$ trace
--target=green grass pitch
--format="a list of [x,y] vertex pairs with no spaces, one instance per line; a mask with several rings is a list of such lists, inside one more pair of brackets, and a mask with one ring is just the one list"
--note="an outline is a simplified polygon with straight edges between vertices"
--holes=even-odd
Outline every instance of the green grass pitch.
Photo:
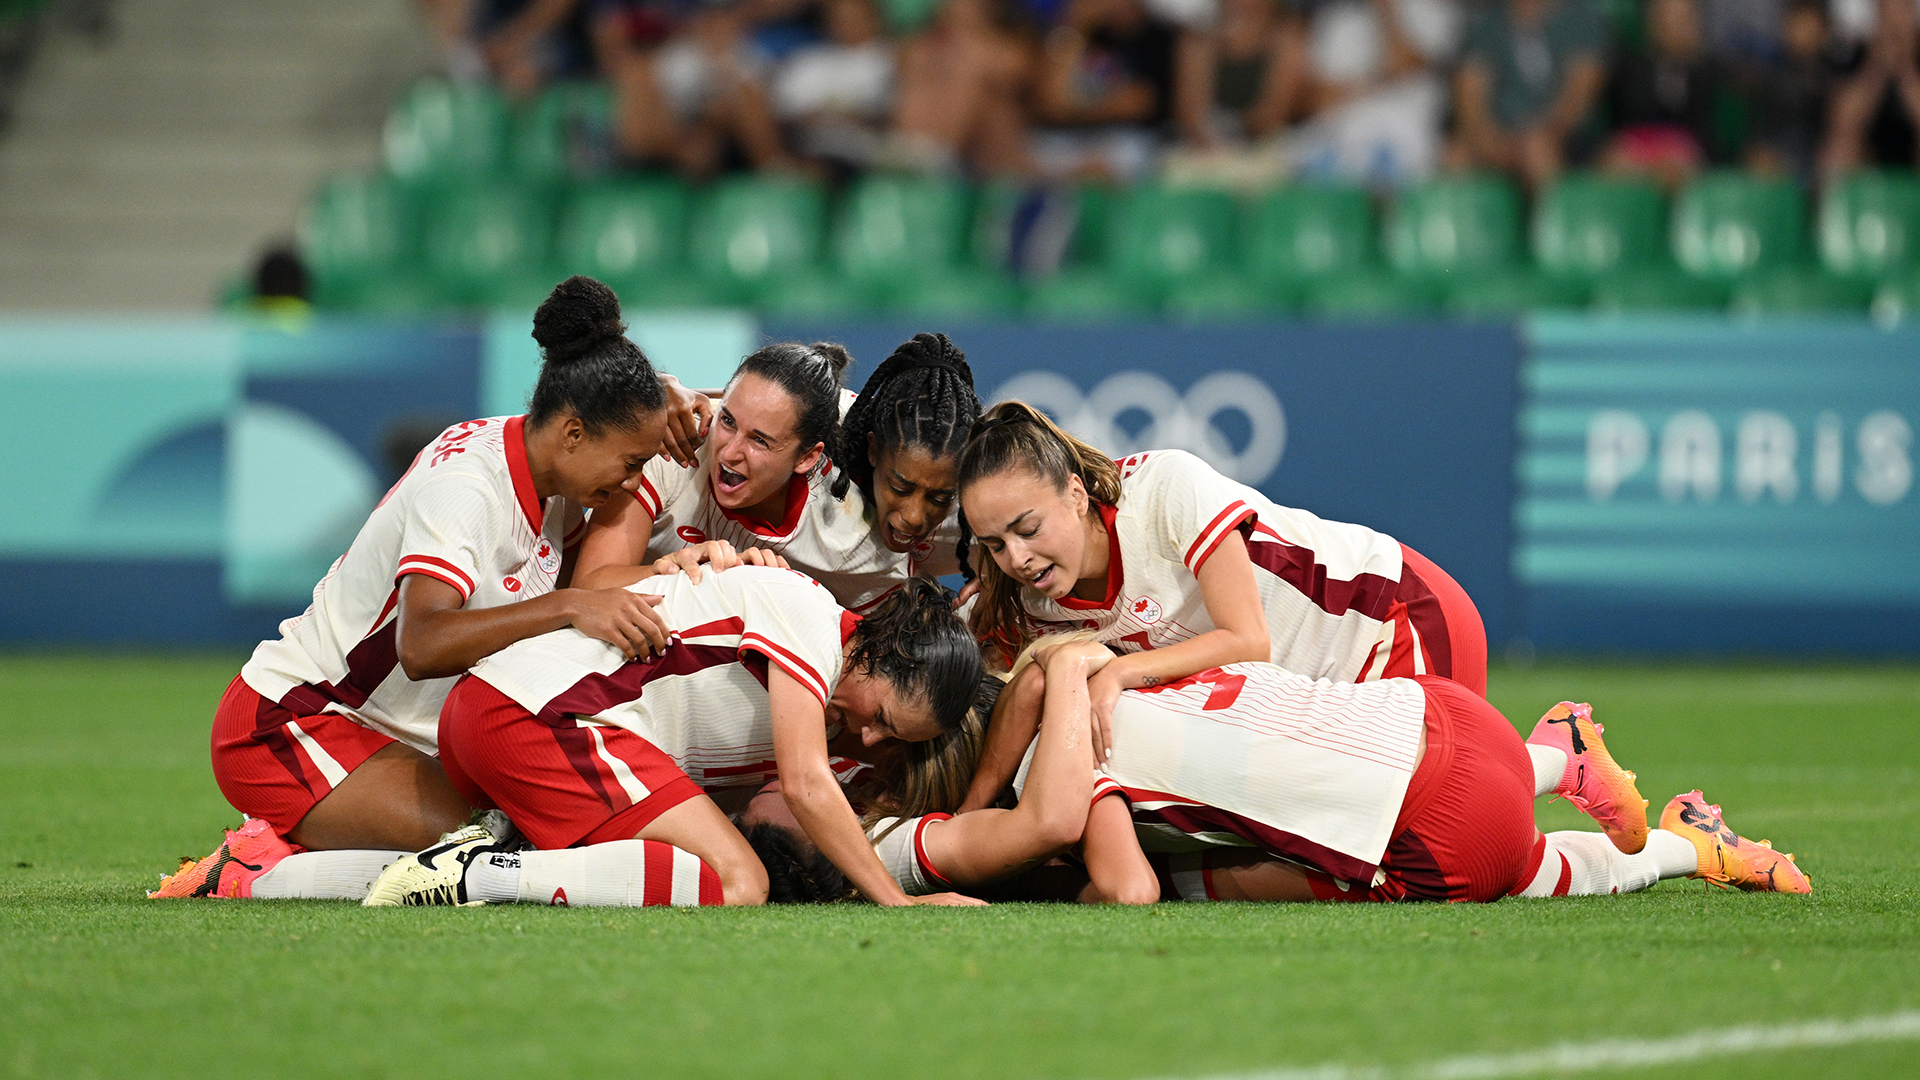
[[[1732,1025],[1880,1016],[1920,1007],[1920,668],[1896,666],[1543,666],[1495,672],[1492,700],[1524,726],[1562,696],[1593,700],[1613,748],[1658,808],[1672,793],[1700,784],[1740,831],[1795,851],[1816,882],[1812,898],[1718,892],[1677,881],[1631,897],[1401,907],[1174,905],[1124,911],[1041,906],[887,912],[867,907],[711,911],[499,908],[372,911],[331,903],[147,902],[140,893],[181,855],[201,856],[235,819],[210,779],[206,742],[212,708],[240,658],[60,655],[0,655],[0,1076],[124,1077],[215,1074],[320,1077],[570,1075],[657,1077],[1042,1078],[1124,1080],[1317,1065],[1398,1066],[1607,1038],[1662,1037]],[[1721,1057],[1646,1074],[1920,1075],[1920,1041]],[[1563,804],[1540,806],[1544,828],[1580,827],[1584,819]]]

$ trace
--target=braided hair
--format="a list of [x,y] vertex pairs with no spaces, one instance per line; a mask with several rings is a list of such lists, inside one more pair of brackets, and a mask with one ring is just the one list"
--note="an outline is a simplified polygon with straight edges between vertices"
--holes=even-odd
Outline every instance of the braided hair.
[[[1114,462],[1097,449],[1067,433],[1036,408],[1019,400],[999,403],[974,424],[961,457],[958,482],[961,493],[974,484],[1010,471],[1021,471],[1048,481],[1057,493],[1065,490],[1070,477],[1078,476],[1093,505],[1117,506],[1121,492],[1120,475]],[[1021,585],[989,558],[981,565],[981,591],[975,609],[976,628],[982,639],[1007,650],[1009,656],[1019,651],[1030,628],[1020,595]],[[966,566],[973,533],[963,511],[958,555]]]
[[837,464],[844,461],[840,416],[840,393],[853,358],[843,346],[832,343],[775,342],[745,357],[729,381],[729,387],[743,375],[752,374],[776,384],[794,401],[797,417],[796,434],[801,457],[815,445],[822,445],[824,461]]
[[904,698],[925,699],[942,733],[959,729],[972,703],[984,668],[978,644],[960,617],[954,612],[948,592],[936,582],[911,577],[887,595],[872,612],[863,617],[854,630],[846,669],[884,678]]
[[836,498],[844,496],[850,483],[857,486],[872,506],[874,465],[867,452],[870,435],[878,452],[911,447],[925,448],[935,460],[958,455],[981,409],[965,354],[943,333],[922,333],[903,343],[870,375],[844,420],[842,438],[848,455],[831,491]]
[[536,428],[564,412],[577,416],[589,435],[598,437],[609,428],[634,430],[641,416],[656,412],[665,405],[664,391],[650,362],[640,348],[625,337],[619,302],[611,288],[593,278],[575,275],[558,284],[534,314],[532,335],[541,348],[543,363],[529,403],[527,425]]
[[791,830],[771,822],[761,821],[747,830],[746,839],[768,872],[768,903],[831,903],[854,896],[854,890],[844,875],[827,856]]

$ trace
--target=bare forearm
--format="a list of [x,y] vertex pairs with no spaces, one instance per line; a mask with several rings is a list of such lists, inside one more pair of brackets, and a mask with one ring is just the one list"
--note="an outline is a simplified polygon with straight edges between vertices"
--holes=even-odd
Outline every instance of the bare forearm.
[[638,565],[602,565],[576,572],[575,586],[584,589],[620,588],[657,575],[651,564]]
[[459,608],[402,613],[397,630],[397,652],[408,678],[418,680],[447,677],[462,674],[482,659],[520,640],[572,625],[576,590],[564,589],[531,600],[489,608],[475,609]]
[[798,770],[805,776],[790,781],[787,770],[781,770],[782,795],[793,815],[817,847],[870,900],[885,905],[904,903],[907,897],[876,856],[846,798],[823,761],[817,769]]
[[1105,671],[1106,677],[1117,680],[1123,689],[1157,686],[1207,670],[1233,663],[1266,661],[1270,659],[1270,647],[1263,628],[1261,633],[1239,632],[1227,629],[1217,629],[1176,645],[1122,656],[1111,663]]
[[985,747],[960,811],[984,809],[992,804],[1012,780],[1039,727],[1044,680],[1037,665],[1024,673],[1004,690],[1011,699],[997,711],[988,729]]

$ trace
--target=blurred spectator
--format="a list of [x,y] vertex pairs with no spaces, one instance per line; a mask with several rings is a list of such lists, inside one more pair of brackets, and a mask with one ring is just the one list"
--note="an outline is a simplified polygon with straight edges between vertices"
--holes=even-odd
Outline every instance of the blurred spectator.
[[993,0],[944,0],[929,26],[904,42],[900,55],[891,164],[928,171],[953,172],[968,168],[983,175],[1029,174],[1032,170],[1026,147],[1026,122],[1022,104],[1034,67],[1027,46],[1001,22]]
[[1151,166],[1161,129],[1172,114],[1174,29],[1151,17],[1141,0],[1071,0],[1061,21],[1047,34],[1035,91],[1035,120],[1046,127],[1034,135],[1033,151],[1039,171],[1053,177],[1088,177],[1129,182]]
[[896,61],[895,46],[884,37],[880,18],[871,0],[824,0],[821,12],[825,40],[795,49],[779,66],[772,81],[771,94],[776,116],[790,127],[797,150],[805,156],[861,167],[875,161],[892,107]]
[[1469,29],[1464,59],[1455,78],[1456,140],[1449,152],[1453,165],[1513,172],[1535,188],[1554,177],[1582,148],[1578,143],[1590,112],[1605,85],[1607,42],[1605,25],[1585,0],[1508,0],[1481,14]]
[[1722,64],[1707,53],[1697,0],[1652,0],[1645,9],[1646,29],[1645,46],[1628,53],[1617,65],[1611,89],[1615,131],[1602,155],[1602,166],[1615,171],[1646,173],[1672,190],[1714,157],[1716,108],[1727,81]]
[[600,0],[594,19],[594,39],[600,65],[615,90],[614,142],[617,153],[632,164],[666,164],[695,179],[713,176],[734,154],[755,169],[791,167],[763,85],[771,63],[750,41],[753,11],[743,0],[730,0],[704,5],[657,0]]
[[1920,35],[1914,0],[1880,0],[1876,7],[1876,22],[1871,38],[1857,48],[1844,74],[1832,91],[1827,141],[1822,153],[1822,170],[1829,175],[1865,165],[1914,166],[1920,163],[1920,140],[1915,137],[1920,125]]
[[1284,127],[1298,106],[1305,63],[1304,28],[1298,16],[1278,8],[1274,0],[1220,0],[1217,20],[1211,28],[1189,30],[1180,36],[1176,52],[1174,108],[1184,152],[1169,157],[1168,178],[1177,182],[1216,181],[1243,186],[1267,184],[1284,176],[1285,156],[1275,144],[1261,144]]
[[1785,8],[1779,35],[1781,59],[1758,70],[1754,81],[1750,135],[1746,152],[1747,166],[1763,173],[1792,175],[1805,184],[1813,179],[1828,107],[1828,95],[1837,69],[1830,40],[1826,8],[1822,0],[1795,0]]
[[1702,15],[1706,51],[1718,58],[1768,62],[1778,59],[1782,50],[1781,36],[1789,0],[1704,0]]
[[474,81],[490,75],[509,93],[528,97],[555,79],[589,75],[593,61],[581,0],[419,0],[440,42],[448,75],[458,81]]
[[1432,175],[1439,155],[1445,93],[1436,70],[1450,62],[1459,45],[1463,14],[1455,0],[1332,0],[1316,7],[1307,25],[1302,105],[1309,122],[1291,135],[1295,173],[1396,185]]

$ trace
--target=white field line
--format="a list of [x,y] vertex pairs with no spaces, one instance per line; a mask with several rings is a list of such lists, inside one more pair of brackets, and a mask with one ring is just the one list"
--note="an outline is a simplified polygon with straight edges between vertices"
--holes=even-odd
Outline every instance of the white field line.
[[1826,1020],[1797,1024],[1705,1030],[1662,1039],[1619,1039],[1576,1044],[1565,1043],[1544,1049],[1494,1055],[1468,1055],[1397,1068],[1337,1065],[1219,1074],[1201,1080],[1488,1080],[1553,1073],[1613,1070],[1684,1062],[1723,1055],[1920,1039],[1920,1010],[1852,1020]]

